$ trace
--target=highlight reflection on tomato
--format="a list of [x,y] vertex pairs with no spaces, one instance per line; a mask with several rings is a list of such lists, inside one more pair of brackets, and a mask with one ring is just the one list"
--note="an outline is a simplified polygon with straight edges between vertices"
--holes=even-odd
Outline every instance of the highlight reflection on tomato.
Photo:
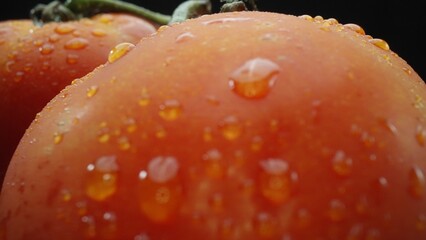
[[113,51],[113,60],[84,77],[76,80],[49,103],[29,128],[19,146],[6,176],[0,203],[0,214],[7,239],[324,239],[426,239],[426,216],[425,179],[426,137],[425,84],[411,67],[391,50],[385,41],[368,37],[359,26],[340,24],[336,20],[260,12],[240,12],[207,15],[162,29],[125,51]]

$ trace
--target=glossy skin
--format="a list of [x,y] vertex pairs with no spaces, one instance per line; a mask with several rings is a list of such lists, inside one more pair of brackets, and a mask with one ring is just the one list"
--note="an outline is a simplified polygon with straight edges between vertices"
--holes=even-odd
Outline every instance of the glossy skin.
[[363,34],[362,29],[354,25],[341,25],[332,20],[311,19],[272,13],[247,12],[210,15],[162,29],[155,35],[145,39],[121,58],[113,54],[115,61],[98,68],[90,74],[74,82],[51,101],[29,128],[20,144],[7,173],[0,202],[1,227],[8,239],[187,239],[426,239],[426,188],[424,174],[426,170],[426,86],[414,70],[380,41]]
[[127,15],[100,14],[90,19],[64,23],[52,23],[46,24],[42,27],[35,27],[30,20],[15,20],[0,22],[0,123],[0,142],[1,146],[0,159],[0,179],[3,179],[7,166],[20,139],[35,116],[54,96],[74,79],[85,75],[101,64],[105,63],[110,50],[117,44],[123,42],[137,43],[143,37],[155,33],[155,28],[148,22],[142,19]]

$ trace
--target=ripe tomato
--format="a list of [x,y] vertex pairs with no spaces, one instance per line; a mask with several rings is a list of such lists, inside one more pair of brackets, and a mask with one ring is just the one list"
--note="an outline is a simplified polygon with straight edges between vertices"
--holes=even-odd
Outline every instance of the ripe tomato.
[[1,226],[8,239],[301,239],[426,239],[426,109],[426,85],[407,63],[395,54],[383,40],[371,38],[358,25],[340,24],[335,20],[261,12],[240,12],[207,15],[165,28],[140,42],[133,50],[112,52],[109,62],[66,88],[47,105],[25,134],[9,167],[3,188],[0,206]]
[[155,28],[148,21],[127,15],[100,14],[91,19],[87,18],[77,21],[62,23],[50,23],[38,28],[29,20],[16,20],[4,21],[0,23],[0,111],[1,115],[0,122],[0,142],[1,146],[0,157],[0,179],[3,179],[8,164],[17,145],[25,130],[34,118],[36,113],[40,111],[50,99],[57,95],[62,88],[69,84],[74,79],[85,75],[99,65],[105,63],[109,52],[113,46],[121,42],[137,43],[141,38],[155,32]]

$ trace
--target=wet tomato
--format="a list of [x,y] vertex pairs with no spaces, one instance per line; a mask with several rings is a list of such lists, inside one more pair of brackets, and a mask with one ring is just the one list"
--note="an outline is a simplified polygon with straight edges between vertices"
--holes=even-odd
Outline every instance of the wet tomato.
[[4,21],[0,23],[0,111],[1,115],[0,122],[0,142],[1,146],[0,157],[0,178],[3,179],[7,166],[20,139],[35,116],[46,104],[53,97],[74,79],[85,75],[99,65],[105,63],[109,52],[113,46],[121,42],[137,43],[141,38],[155,32],[155,28],[147,21],[128,15],[101,14],[91,18],[85,18],[81,20],[62,23],[49,23],[40,27],[36,26],[29,20],[16,20]]
[[6,176],[0,202],[1,228],[8,239],[281,239],[426,239],[426,112],[425,108],[426,86],[414,70],[391,50],[385,41],[366,36],[362,28],[354,24],[340,24],[336,20],[260,12],[240,12],[207,15],[163,28],[134,47],[111,53],[109,62],[66,88],[47,105],[28,129],[17,150]]

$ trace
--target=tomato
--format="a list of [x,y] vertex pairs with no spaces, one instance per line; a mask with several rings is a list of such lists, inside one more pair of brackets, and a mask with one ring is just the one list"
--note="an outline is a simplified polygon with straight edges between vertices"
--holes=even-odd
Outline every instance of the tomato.
[[24,132],[35,116],[46,104],[54,96],[74,79],[85,75],[99,65],[105,63],[109,52],[113,46],[121,42],[137,43],[143,37],[156,31],[151,23],[142,19],[128,15],[99,14],[91,19],[85,18],[81,20],[62,23],[49,23],[40,27],[34,26],[30,20],[16,20],[4,21],[0,23],[0,110],[1,114],[0,123],[0,142],[1,146],[0,157],[0,178],[3,179],[6,168],[18,143]]
[[1,227],[8,239],[296,239],[426,239],[426,109],[426,86],[417,73],[382,40],[366,35],[360,26],[353,24],[340,24],[336,20],[262,12],[239,12],[207,15],[163,28],[127,51],[113,51],[108,62],[66,88],[49,103],[32,123],[19,145],[6,175],[0,202]]

